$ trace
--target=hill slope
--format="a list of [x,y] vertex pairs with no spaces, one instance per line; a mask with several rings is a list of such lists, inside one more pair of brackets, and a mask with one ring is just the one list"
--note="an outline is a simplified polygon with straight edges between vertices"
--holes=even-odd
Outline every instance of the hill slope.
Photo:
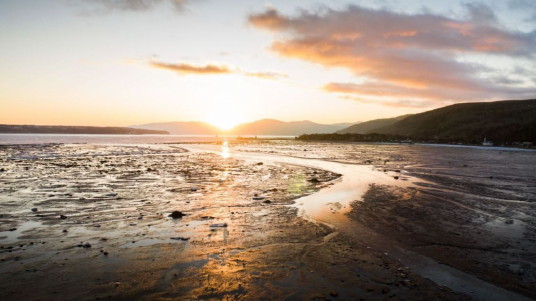
[[296,135],[314,133],[331,133],[351,125],[350,123],[328,124],[320,124],[309,121],[300,121],[286,122],[270,119],[265,119],[239,125],[231,130],[230,133],[238,135]]
[[412,115],[410,114],[404,115],[392,118],[377,119],[369,121],[356,124],[338,131],[335,133],[342,134],[350,133],[355,134],[367,134],[372,132],[377,129],[390,125],[407,117]]
[[511,142],[536,141],[536,99],[528,100],[513,100],[505,101],[457,104],[417,114],[408,117],[389,125],[373,130],[374,133],[407,136],[415,139],[437,141],[441,142],[458,141],[469,143],[480,143],[484,138],[500,143]]
[[270,119],[265,119],[239,125],[228,131],[223,131],[214,126],[204,122],[179,122],[155,123],[130,126],[133,128],[159,130],[163,130],[168,131],[172,134],[193,135],[217,135],[221,134],[244,135],[298,135],[306,133],[332,133],[338,130],[348,127],[352,123],[324,124],[320,124],[309,121],[302,121],[286,122]]

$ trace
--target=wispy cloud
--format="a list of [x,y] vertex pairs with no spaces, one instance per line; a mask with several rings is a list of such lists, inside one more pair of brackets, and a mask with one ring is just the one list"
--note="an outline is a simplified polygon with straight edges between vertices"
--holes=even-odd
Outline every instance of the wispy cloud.
[[169,5],[178,11],[183,11],[188,3],[192,2],[194,0],[75,0],[70,3],[77,2],[82,5],[85,12],[89,14],[100,13],[104,13],[112,11],[130,11],[135,12],[146,11],[154,8],[159,5]]
[[249,23],[256,27],[278,33],[270,48],[281,56],[300,59],[330,67],[342,67],[350,70],[362,80],[366,80],[365,84],[328,84],[323,88],[328,91],[356,95],[365,98],[374,96],[411,99],[432,101],[484,99],[513,96],[528,97],[536,94],[536,88],[526,87],[527,80],[499,80],[482,75],[498,73],[498,68],[488,65],[473,63],[460,59],[465,55],[485,55],[506,56],[516,60],[532,60],[536,53],[536,32],[522,32],[511,30],[500,24],[492,10],[482,5],[467,5],[467,16],[461,20],[429,13],[405,14],[382,9],[371,9],[358,6],[350,6],[343,10],[326,9],[314,12],[302,10],[297,16],[285,16],[273,8],[249,16]]
[[221,74],[232,73],[228,66],[210,65],[211,64],[205,65],[194,65],[183,63],[174,64],[172,63],[154,62],[150,62],[151,66],[158,69],[162,69],[172,71],[183,74]]
[[247,76],[260,78],[265,79],[272,79],[274,80],[279,79],[286,78],[289,76],[287,75],[282,73],[272,72],[245,72],[244,74]]
[[255,77],[263,79],[267,79],[276,80],[289,77],[285,74],[276,72],[247,72],[234,68],[224,65],[216,65],[212,64],[200,65],[196,65],[185,63],[167,63],[161,62],[153,61],[148,64],[154,68],[172,71],[181,74],[194,74],[198,75],[211,74],[238,74],[251,77]]

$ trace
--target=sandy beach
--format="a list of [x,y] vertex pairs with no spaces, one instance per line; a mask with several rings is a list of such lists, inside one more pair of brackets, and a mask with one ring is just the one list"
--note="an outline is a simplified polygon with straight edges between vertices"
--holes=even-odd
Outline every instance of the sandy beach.
[[[369,145],[292,143],[278,142],[191,145],[183,144],[98,145],[86,144],[8,145],[0,146],[0,273],[2,277],[0,296],[2,300],[301,300],[483,300],[485,291],[522,300],[535,297],[534,236],[534,187],[529,185],[536,175],[532,172],[519,176],[507,174],[498,164],[484,177],[480,168],[485,164],[473,158],[466,164],[441,150],[445,162],[436,159],[433,167],[424,159],[431,149],[377,147]],[[516,154],[521,174],[534,157]],[[452,284],[439,277],[428,274],[431,270],[454,275]],[[483,161],[496,159],[482,156]]]

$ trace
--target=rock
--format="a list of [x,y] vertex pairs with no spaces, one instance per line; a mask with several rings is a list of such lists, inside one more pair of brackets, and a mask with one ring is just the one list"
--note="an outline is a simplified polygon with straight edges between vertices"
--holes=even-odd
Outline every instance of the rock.
[[315,177],[315,178],[308,179],[309,182],[314,183],[318,183],[321,181],[317,180],[319,179]]
[[257,163],[255,164],[257,165],[263,165],[263,162],[259,162]]
[[507,219],[506,221],[505,219],[505,224],[513,224],[514,222],[514,220],[512,219]]
[[63,215],[60,215],[60,219],[67,219],[67,216]]
[[192,192],[195,192],[199,189],[194,187],[193,187],[190,189]]
[[18,229],[16,228],[11,228],[7,231],[12,231],[10,232],[15,231]]
[[114,192],[112,192],[105,195],[108,197],[116,197],[118,194]]
[[270,204],[273,203],[269,200],[266,200],[262,202],[266,204]]
[[399,179],[399,176],[394,176],[394,179],[397,180]]
[[265,199],[265,197],[257,196],[255,196],[251,199],[256,200],[261,200]]
[[91,244],[88,242],[87,242],[81,245],[83,246],[81,247],[86,248],[91,248]]
[[69,231],[65,229],[61,232],[66,233]]
[[37,212],[38,210],[38,208],[32,208],[31,211],[33,212]]
[[172,213],[167,216],[170,217],[174,219],[179,219],[187,215],[179,211],[173,211]]
[[189,237],[172,237],[169,239],[176,240],[187,241],[191,238]]
[[228,226],[227,223],[216,223],[218,224],[213,224],[209,226],[212,228],[224,228]]

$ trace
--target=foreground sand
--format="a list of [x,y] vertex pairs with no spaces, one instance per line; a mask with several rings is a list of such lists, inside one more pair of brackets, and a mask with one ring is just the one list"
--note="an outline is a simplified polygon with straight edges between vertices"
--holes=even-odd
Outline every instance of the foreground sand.
[[[0,247],[0,300],[92,300],[96,299],[195,300],[291,300],[295,299],[392,300],[464,300],[470,297],[449,290],[421,277],[381,250],[370,247],[366,240],[356,239],[352,232],[338,231],[320,223],[314,223],[301,218],[292,204],[294,199],[314,192],[337,181],[338,174],[307,167],[258,161],[244,161],[209,153],[188,153],[178,145],[101,146],[95,145],[51,145],[43,146],[5,146],[1,148],[0,191]],[[362,202],[354,204],[354,210],[349,213],[354,219],[393,237],[414,230],[428,219],[422,217],[415,223],[391,223],[401,215],[398,203],[411,193],[399,188],[376,186],[370,189]],[[264,152],[288,152],[287,146],[268,145]],[[264,145],[241,146],[247,151],[263,151]],[[177,210],[186,216],[175,220],[167,215]],[[444,234],[435,227],[426,238]],[[407,230],[392,229],[398,225]]]
[[532,298],[536,298],[536,167],[536,152],[509,150],[491,150],[483,148],[461,148],[415,145],[396,145],[337,143],[303,143],[292,141],[255,141],[237,146],[237,150],[325,160],[370,166],[383,173],[397,179],[402,185],[385,185],[375,182],[359,201],[354,202],[348,215],[355,221],[397,242],[407,249],[434,259],[439,263],[453,267],[496,285]]

